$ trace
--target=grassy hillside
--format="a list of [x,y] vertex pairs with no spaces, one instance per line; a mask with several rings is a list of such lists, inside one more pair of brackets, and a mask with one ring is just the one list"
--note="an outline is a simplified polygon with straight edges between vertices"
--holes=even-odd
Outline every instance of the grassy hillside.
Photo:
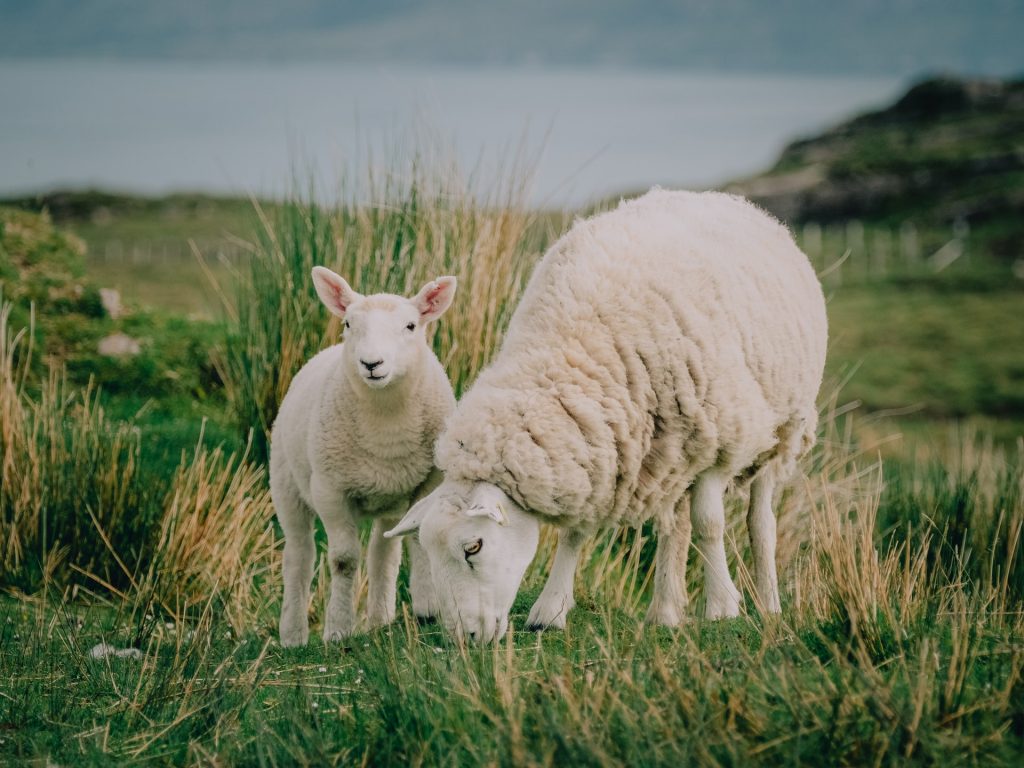
[[897,225],[912,220],[919,228],[948,229],[957,222],[967,225],[977,246],[996,258],[1009,262],[1024,256],[1024,80],[963,80],[939,78],[918,83],[892,106],[847,121],[820,135],[791,143],[782,153],[776,165],[763,174],[728,185],[728,190],[745,194],[793,225],[859,219],[868,223]]

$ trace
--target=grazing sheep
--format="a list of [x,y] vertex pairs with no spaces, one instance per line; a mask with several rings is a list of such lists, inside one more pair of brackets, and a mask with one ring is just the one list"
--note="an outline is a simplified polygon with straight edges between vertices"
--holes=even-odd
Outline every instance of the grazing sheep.
[[[374,519],[368,551],[368,622],[371,627],[392,621],[395,612],[396,580],[401,557],[401,542],[385,540],[381,535],[438,476],[433,467],[433,444],[456,403],[448,378],[426,342],[424,327],[447,311],[455,294],[456,278],[443,276],[429,283],[412,299],[386,294],[363,296],[353,291],[344,279],[324,267],[315,267],[312,275],[319,297],[332,313],[344,319],[344,342],[320,352],[297,373],[283,401],[272,430],[270,460],[271,494],[285,537],[283,565],[284,593],[279,634],[284,647],[307,643],[309,593],[315,559],[314,512],[320,517],[327,534],[331,589],[324,624],[324,640],[337,640],[355,632],[353,581],[361,552],[357,521],[368,516]],[[411,589],[414,613],[423,616],[435,614],[428,564],[422,550],[410,541]]]
[[678,625],[687,605],[684,575],[692,525],[705,567],[706,617],[737,616],[740,596],[729,575],[724,544],[723,493],[728,483],[752,481],[748,522],[757,592],[764,610],[780,610],[775,561],[775,520],[771,508],[773,485],[813,443],[817,418],[815,400],[822,376],[828,331],[822,292],[812,268],[782,225],[743,199],[725,194],[653,191],[612,211],[578,223],[548,251],[532,276],[497,357],[461,401],[437,444],[437,465],[446,474],[442,484],[409,512],[388,537],[415,532],[428,557],[441,615],[449,629],[485,642],[504,636],[507,615],[537,544],[541,521],[560,527],[559,544],[549,579],[528,620],[533,627],[564,626],[581,545],[595,528],[655,520],[659,528],[654,594],[647,621]]

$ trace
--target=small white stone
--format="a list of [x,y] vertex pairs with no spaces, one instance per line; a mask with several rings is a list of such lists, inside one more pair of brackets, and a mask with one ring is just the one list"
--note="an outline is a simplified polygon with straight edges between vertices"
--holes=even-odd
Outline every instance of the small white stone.
[[318,704],[317,702],[313,702],[311,705],[314,709],[318,708]]
[[327,672],[327,668],[325,666],[321,666],[318,668],[318,672],[322,673],[326,673]]

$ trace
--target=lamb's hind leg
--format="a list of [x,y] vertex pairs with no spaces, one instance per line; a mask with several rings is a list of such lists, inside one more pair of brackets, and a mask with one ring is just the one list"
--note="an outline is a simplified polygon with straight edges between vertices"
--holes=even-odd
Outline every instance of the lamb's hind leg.
[[314,539],[314,513],[300,497],[296,489],[287,481],[272,482],[272,496],[277,516],[285,536],[282,569],[284,588],[279,630],[281,645],[287,647],[302,646],[308,642],[309,627],[308,614],[311,584],[316,554]]
[[382,532],[394,526],[398,518],[387,521],[383,518],[378,518],[373,521],[367,555],[368,587],[367,626],[371,629],[388,624],[394,619],[396,604],[396,582],[401,559],[402,539],[385,539]]
[[575,605],[573,593],[576,568],[586,536],[583,532],[562,529],[559,533],[558,545],[550,574],[539,598],[532,608],[527,621],[527,627],[536,630],[551,628],[565,629],[567,614]]
[[657,542],[653,597],[645,618],[646,623],[677,627],[684,620],[688,603],[686,584],[687,560],[691,536],[690,504],[688,496],[684,495],[675,508],[658,520]]
[[354,601],[354,580],[359,561],[360,543],[356,517],[344,494],[333,487],[319,475],[314,475],[311,484],[311,494],[316,511],[324,525],[328,540],[328,559],[331,576],[330,594],[325,614],[323,634],[325,642],[338,641],[354,633],[356,621]]
[[439,615],[439,610],[437,602],[434,596],[434,588],[427,554],[414,536],[405,536],[409,557],[410,568],[409,587],[413,612],[417,619],[424,620],[430,619]]
[[723,497],[726,481],[720,474],[706,472],[696,479],[692,493],[692,521],[696,546],[705,564],[705,579],[706,617],[712,619],[737,616],[739,612],[739,593],[730,577],[724,544],[725,516]]
[[754,579],[759,599],[763,610],[769,613],[779,613],[781,609],[780,602],[775,557],[776,543],[776,520],[772,510],[773,487],[774,483],[770,470],[764,470],[752,481],[747,521],[753,561]]

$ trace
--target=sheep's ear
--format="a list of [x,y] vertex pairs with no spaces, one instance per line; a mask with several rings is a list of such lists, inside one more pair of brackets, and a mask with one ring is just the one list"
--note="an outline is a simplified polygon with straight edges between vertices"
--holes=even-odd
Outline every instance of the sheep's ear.
[[322,266],[315,266],[312,271],[313,282],[319,297],[329,311],[339,317],[343,318],[352,303],[360,297],[341,276]]
[[432,503],[430,497],[424,499],[412,506],[400,522],[393,528],[382,535],[386,538],[393,538],[414,533],[418,531],[422,521]]
[[455,294],[458,279],[452,276],[442,276],[426,284],[412,300],[420,314],[421,322],[425,323],[439,318],[450,306]]
[[470,517],[488,517],[500,525],[505,526],[509,522],[507,514],[503,506],[500,502],[496,503],[471,507],[465,510],[465,514]]

